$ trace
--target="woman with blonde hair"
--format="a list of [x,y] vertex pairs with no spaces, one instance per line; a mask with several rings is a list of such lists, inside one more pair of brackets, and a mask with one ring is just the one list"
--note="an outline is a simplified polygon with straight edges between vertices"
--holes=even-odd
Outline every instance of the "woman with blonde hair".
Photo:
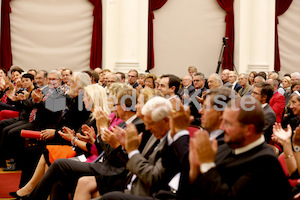
[[145,88],[147,87],[153,89],[155,88],[155,82],[157,78],[155,74],[148,74],[145,78],[144,82],[145,80]]
[[[101,183],[99,187],[96,180],[99,180],[94,176],[82,176],[78,181],[73,200],[87,200],[101,195],[99,191],[101,186]],[[155,96],[159,96],[164,97],[164,95],[159,91],[155,89],[145,88],[141,91],[141,92],[138,97],[137,103],[135,107],[136,109],[136,116],[143,120],[143,116],[141,112],[143,105],[150,99]],[[124,145],[120,140],[119,142],[123,147]]]
[[281,83],[282,83],[283,88],[285,92],[290,92],[291,90],[291,84],[292,86],[291,82],[291,78],[288,76],[284,76],[282,79]]
[[[95,84],[84,87],[84,94],[83,101],[86,109],[91,111],[92,113],[86,122],[79,130],[75,137],[75,131],[67,127],[63,127],[63,132],[59,130],[59,134],[66,140],[70,142],[72,146],[88,152],[89,157],[86,158],[86,162],[92,162],[98,155],[97,149],[92,145],[95,141],[95,135],[91,135],[92,130],[96,130],[96,123],[93,114],[96,108],[100,108],[107,113],[110,113],[110,110],[108,106],[106,91],[102,86]],[[75,150],[70,151],[71,146],[67,145],[47,145],[47,150],[45,150],[41,156],[37,166],[34,173],[32,177],[26,185],[15,192],[10,192],[10,195],[16,198],[20,198],[29,194],[33,190],[45,173],[50,165],[58,158],[68,158],[73,157],[77,154]],[[86,136],[82,136],[83,133]],[[61,153],[63,152],[69,152],[67,153]]]

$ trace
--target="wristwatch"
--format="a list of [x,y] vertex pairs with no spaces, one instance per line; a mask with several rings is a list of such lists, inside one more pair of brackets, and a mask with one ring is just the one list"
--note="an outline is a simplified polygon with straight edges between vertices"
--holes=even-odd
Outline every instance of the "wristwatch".
[[295,145],[294,148],[294,152],[300,152],[300,146]]

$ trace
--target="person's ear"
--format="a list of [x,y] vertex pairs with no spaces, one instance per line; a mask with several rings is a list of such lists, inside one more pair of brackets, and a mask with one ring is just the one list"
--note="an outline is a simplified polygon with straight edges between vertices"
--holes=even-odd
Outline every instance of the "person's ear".
[[267,95],[261,95],[262,99],[263,100],[267,102]]
[[246,134],[249,135],[255,133],[256,133],[255,125],[251,124],[250,124],[248,125],[247,126],[248,130]]
[[170,89],[174,92],[175,92],[176,87],[174,86],[173,85]]

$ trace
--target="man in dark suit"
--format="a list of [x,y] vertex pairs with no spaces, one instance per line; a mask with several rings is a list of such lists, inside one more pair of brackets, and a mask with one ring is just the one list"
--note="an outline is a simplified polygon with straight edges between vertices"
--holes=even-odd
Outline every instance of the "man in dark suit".
[[225,143],[218,148],[216,140],[210,141],[208,133],[204,131],[200,131],[196,133],[194,138],[190,142],[190,177],[191,185],[187,199],[239,199],[243,200],[262,199],[288,199],[291,193],[291,189],[279,162],[272,149],[264,142],[264,138],[262,132],[264,125],[264,117],[263,110],[259,102],[250,96],[249,97],[233,100],[227,105],[223,114],[223,121],[221,127],[225,132]]
[[190,96],[191,93],[194,92],[195,87],[192,84],[192,78],[189,76],[184,76],[182,79],[182,87],[178,90],[177,94],[182,100],[184,97],[184,95],[186,95]]
[[135,70],[130,70],[127,75],[128,79],[128,84],[132,86],[134,88],[138,87],[138,85],[139,85],[137,81],[138,77],[138,72]]
[[[129,160],[126,166],[134,176],[130,180],[125,192],[112,192],[105,194],[100,198],[101,200],[112,199],[127,199],[136,200],[152,199],[154,194],[160,190],[168,188],[167,184],[174,173],[173,169],[167,170],[162,165],[162,161],[161,154],[164,146],[167,141],[167,139],[170,127],[169,111],[171,110],[172,106],[168,100],[161,97],[154,97],[148,101],[142,109],[142,112],[147,129],[151,131],[152,135],[145,147],[144,151],[141,154],[137,149],[139,145],[139,141],[137,132],[131,128],[127,131],[125,148],[128,154]],[[158,145],[155,147],[155,142]],[[151,154],[150,149],[153,149]],[[146,156],[149,152],[149,156]]]
[[265,117],[265,125],[263,129],[263,133],[265,137],[266,142],[269,143],[271,139],[271,136],[273,132],[273,126],[276,121],[276,115],[272,109],[269,104],[269,102],[272,97],[273,93],[273,89],[272,85],[266,82],[260,82],[255,84],[252,92],[252,96],[260,102],[263,108],[264,113]]
[[231,89],[236,91],[237,92],[243,87],[238,83],[237,78],[237,73],[234,71],[230,71],[229,74],[229,82],[231,83],[229,88],[231,88]]
[[[101,193],[113,190],[120,189],[124,187],[127,171],[125,167],[127,159],[127,155],[124,153],[122,148],[118,147],[114,148],[103,140],[102,141],[101,134],[97,136],[98,145],[97,143],[96,145],[100,154],[102,149],[104,153],[103,158],[103,162],[87,163],[80,162],[68,159],[61,159],[55,160],[49,168],[44,176],[34,190],[24,199],[37,199],[39,200],[46,199],[51,192],[52,199],[62,199],[67,198],[69,192],[73,192],[76,186],[78,179],[82,176],[95,176],[103,180],[98,182],[101,186]],[[142,142],[149,134],[145,131],[144,127],[139,124],[143,124],[141,120],[137,118],[134,111],[132,110],[134,107],[133,103],[137,101],[137,95],[135,90],[131,88],[132,89],[124,89],[119,91],[117,97],[116,111],[118,115],[125,123],[119,124],[124,129],[126,124],[132,123],[139,127],[138,132],[144,132]],[[107,128],[107,123],[98,123],[100,133],[104,128]],[[56,187],[62,183],[63,187]],[[133,97],[133,99],[127,97],[129,96]]]
[[203,105],[199,113],[201,114],[201,125],[203,129],[209,132],[210,138],[211,140],[215,138],[218,142],[219,146],[220,145],[224,143],[224,131],[220,129],[220,127],[222,120],[222,115],[227,103],[230,99],[235,97],[229,88],[216,88],[211,90],[204,96],[204,100]]
[[194,125],[200,126],[201,124],[201,119],[200,121],[201,116],[200,112],[199,114],[200,105],[202,102],[203,95],[205,92],[207,88],[205,86],[205,78],[204,74],[199,72],[199,73],[194,74],[193,78],[193,82],[195,89],[193,90],[195,91],[190,94],[190,98],[191,102],[189,104],[191,112],[191,115],[194,116],[194,120],[192,122],[193,126]]
[[[184,108],[181,104],[180,110],[176,110],[176,104],[173,100],[173,112],[171,112],[171,127],[172,127],[170,137],[168,137],[168,144],[165,148],[162,157],[163,166],[167,169],[171,169],[171,168],[177,172],[180,172],[180,178],[176,180],[178,184],[178,188],[173,188],[173,190],[177,190],[176,194],[176,198],[185,199],[185,196],[189,187],[189,162],[188,158],[189,152],[189,134],[187,130],[186,130],[189,125],[190,117],[191,117],[189,111],[184,109]],[[204,101],[202,109],[200,111],[201,115],[202,126],[205,130],[209,132],[209,136],[210,140],[216,139],[219,145],[224,144],[224,131],[220,129],[220,125],[222,121],[222,114],[225,108],[227,103],[231,97],[234,98],[234,96],[230,96],[231,94],[231,90],[225,88],[221,89],[217,88],[212,90],[204,96]]]
[[[58,99],[65,100],[65,97],[59,92],[61,75],[58,71],[54,70],[48,74],[48,87],[38,89],[34,89],[31,93],[31,97],[21,102],[23,108],[26,112],[22,113],[19,118],[15,121],[11,121],[12,119],[5,122],[0,123],[3,128],[2,133],[7,136],[8,143],[6,140],[6,144],[13,144],[11,145],[7,145],[11,148],[9,152],[13,152],[14,157],[19,157],[15,160],[20,160],[19,164],[22,164],[22,158],[21,154],[24,150],[24,138],[21,138],[20,135],[21,130],[25,129],[34,130],[38,130],[55,127],[60,116],[61,112],[64,108],[65,104],[58,107],[62,108],[58,111],[54,102]],[[16,162],[11,165],[5,170],[12,171],[16,170]]]

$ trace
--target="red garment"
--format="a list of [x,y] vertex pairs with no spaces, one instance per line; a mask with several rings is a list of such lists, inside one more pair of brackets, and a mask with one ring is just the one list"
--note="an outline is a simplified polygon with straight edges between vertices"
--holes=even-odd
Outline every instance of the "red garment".
[[276,115],[276,119],[277,123],[281,123],[281,121],[282,119],[285,106],[285,97],[281,94],[278,92],[276,92],[276,94],[275,92],[270,100],[269,104],[275,113]]
[[12,118],[18,117],[19,115],[19,111],[7,110],[2,110],[0,113],[0,121]]

